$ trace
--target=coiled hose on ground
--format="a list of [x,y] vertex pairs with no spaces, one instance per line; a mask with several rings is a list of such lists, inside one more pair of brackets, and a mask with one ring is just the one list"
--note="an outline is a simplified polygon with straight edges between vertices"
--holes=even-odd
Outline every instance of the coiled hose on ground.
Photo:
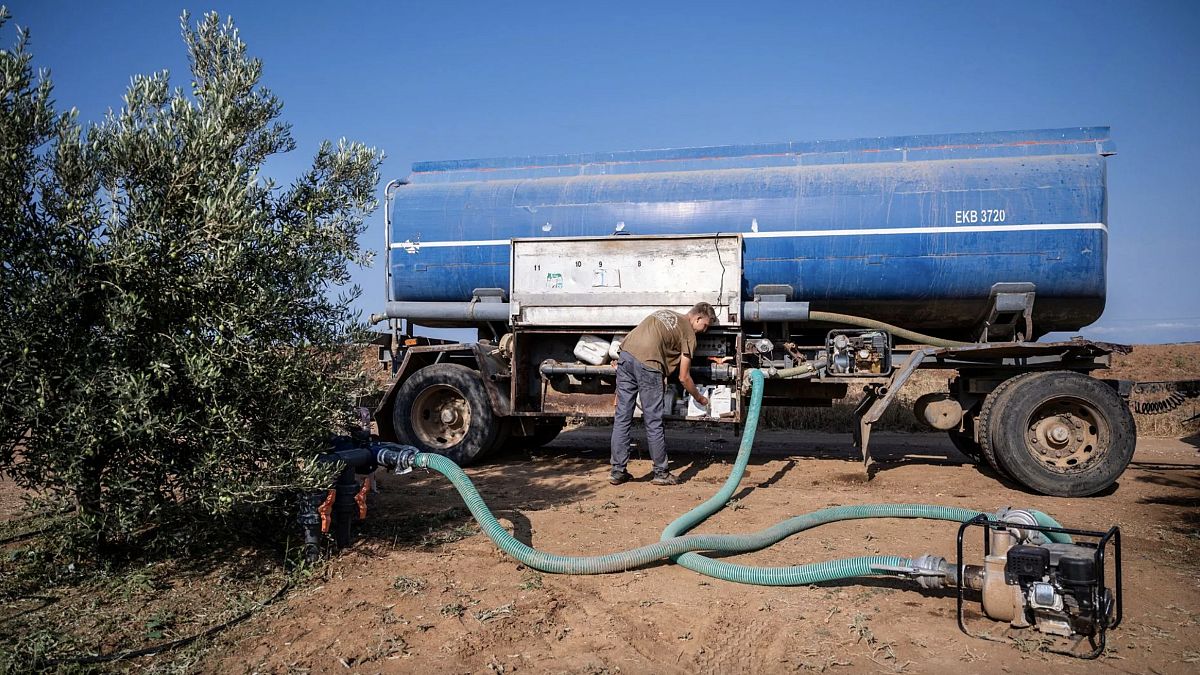
[[[597,574],[628,570],[667,558],[702,574],[729,581],[761,585],[803,585],[825,581],[892,572],[892,568],[913,566],[913,559],[900,556],[867,556],[789,567],[756,567],[722,562],[696,552],[737,553],[763,549],[798,532],[831,522],[875,517],[938,519],[964,523],[982,512],[959,508],[912,504],[888,504],[832,507],[792,518],[760,531],[747,534],[685,534],[725,506],[744,475],[751,451],[761,409],[764,381],[762,371],[750,371],[751,399],[740,447],[730,476],[717,494],[668,525],[659,542],[624,551],[595,556],[565,556],[537,550],[518,540],[502,526],[488,508],[468,477],[457,464],[443,456],[418,452],[402,464],[436,471],[450,480],[485,534],[502,550],[523,564],[543,572],[570,574]],[[1053,519],[1039,512],[1033,512],[1039,524],[1060,527]],[[1070,541],[1063,535],[1049,535],[1052,539]]]

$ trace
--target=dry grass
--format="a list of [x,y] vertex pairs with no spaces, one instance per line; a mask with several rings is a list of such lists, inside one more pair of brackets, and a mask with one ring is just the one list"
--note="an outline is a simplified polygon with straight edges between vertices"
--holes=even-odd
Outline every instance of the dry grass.
[[[1124,355],[1114,355],[1111,368],[1095,372],[1096,377],[1145,382],[1150,381],[1200,380],[1200,342],[1162,345],[1139,345],[1134,347],[1132,353]],[[1134,414],[1139,435],[1161,437],[1185,437],[1200,432],[1200,398],[1187,399],[1179,408],[1167,413],[1155,415]]]
[[1143,436],[1170,438],[1182,438],[1200,432],[1200,399],[1193,399],[1190,405],[1186,405],[1169,413],[1157,415],[1150,415],[1134,414],[1138,435]]

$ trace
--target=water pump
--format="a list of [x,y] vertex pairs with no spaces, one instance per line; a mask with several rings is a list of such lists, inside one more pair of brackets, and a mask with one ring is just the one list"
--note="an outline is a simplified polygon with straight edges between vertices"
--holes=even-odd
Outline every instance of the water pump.
[[[962,524],[958,533],[955,582],[958,595],[958,623],[963,632],[970,634],[963,612],[965,590],[980,590],[983,613],[993,620],[1008,622],[1013,629],[1032,629],[1044,635],[1061,639],[1070,646],[1048,650],[1092,659],[1103,653],[1107,631],[1118,626],[1122,617],[1120,530],[1115,526],[1105,532],[1099,532],[1040,526],[1030,511],[1010,510],[1001,511],[994,519],[984,514]],[[983,528],[984,557],[982,566],[964,564],[963,541],[966,531],[973,527]],[[1111,554],[1113,586],[1107,587],[1106,568]],[[1086,642],[1090,650],[1080,648]]]

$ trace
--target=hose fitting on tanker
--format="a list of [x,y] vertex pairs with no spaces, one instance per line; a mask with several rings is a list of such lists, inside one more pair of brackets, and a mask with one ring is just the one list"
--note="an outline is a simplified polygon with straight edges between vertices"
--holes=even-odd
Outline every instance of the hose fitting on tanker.
[[[823,372],[827,366],[827,360],[824,356],[811,362],[804,363],[790,368],[776,368],[772,366],[757,369],[766,379],[805,379],[813,377]],[[750,374],[753,369],[747,369],[743,377],[743,387],[748,391],[751,387],[751,379]]]
[[372,448],[375,452],[375,464],[392,470],[397,474],[409,473],[414,465],[415,458],[420,451],[416,447],[392,443],[373,443]]

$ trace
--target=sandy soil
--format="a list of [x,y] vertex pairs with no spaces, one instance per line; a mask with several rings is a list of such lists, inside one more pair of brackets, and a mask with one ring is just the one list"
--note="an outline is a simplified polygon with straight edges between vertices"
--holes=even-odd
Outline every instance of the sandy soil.
[[[1195,672],[1200,658],[1200,436],[1182,440],[1142,439],[1134,463],[1111,493],[1092,499],[1058,499],[1028,494],[967,463],[941,435],[879,434],[872,443],[882,469],[868,482],[845,435],[763,431],[737,501],[702,526],[701,531],[726,532],[757,530],[792,515],[840,503],[919,502],[987,509],[1008,505],[1040,508],[1072,527],[1102,529],[1118,523],[1124,535],[1125,622],[1110,635],[1110,652],[1095,662],[1042,653],[1033,634],[1024,641],[1000,640],[1004,627],[972,614],[972,625],[996,640],[967,637],[958,631],[952,592],[917,591],[906,582],[878,579],[793,588],[748,587],[706,578],[668,563],[619,574],[585,577],[536,574],[501,553],[474,526],[448,482],[433,472],[383,477],[374,511],[353,548],[333,560],[318,580],[220,639],[224,643],[202,667],[209,672],[359,672],[566,673],[883,672]],[[676,487],[651,486],[645,457],[630,465],[637,481],[616,487],[607,484],[607,429],[583,428],[565,433],[547,449],[511,453],[468,472],[501,520],[534,547],[563,554],[595,554],[655,541],[666,523],[713,494],[727,476],[737,440],[728,430],[671,430],[672,466],[686,482]],[[832,524],[793,537],[765,551],[738,557],[749,564],[783,565],[874,553],[953,555],[956,526],[946,522],[873,520]]]

